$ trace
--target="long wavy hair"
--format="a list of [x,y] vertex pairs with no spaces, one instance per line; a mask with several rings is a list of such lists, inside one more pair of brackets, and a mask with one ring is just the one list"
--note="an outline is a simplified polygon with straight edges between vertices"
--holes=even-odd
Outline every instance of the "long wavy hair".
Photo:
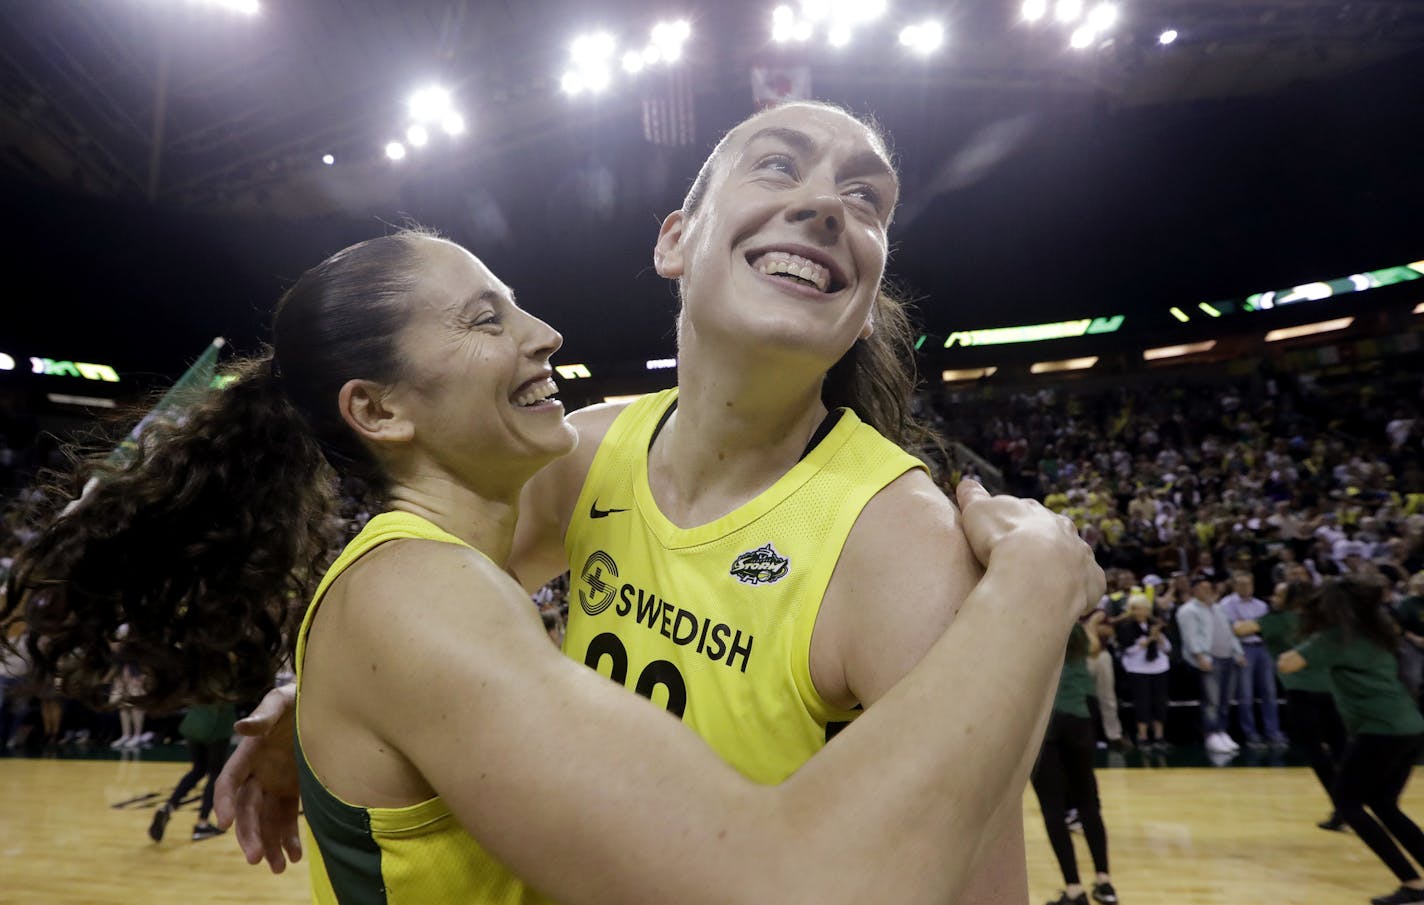
[[[106,463],[102,452],[82,457],[31,504],[26,516],[37,535],[17,554],[0,608],[0,628],[23,622],[27,628],[17,645],[37,682],[58,681],[64,694],[102,706],[117,644],[123,643],[125,662],[137,663],[145,681],[143,695],[128,702],[161,710],[185,702],[250,699],[268,687],[288,647],[294,622],[341,536],[337,519],[339,475],[378,497],[386,485],[381,469],[344,423],[337,408],[338,389],[353,377],[391,383],[402,374],[394,342],[406,319],[418,261],[414,233],[404,232],[345,248],[302,275],[278,302],[270,353],[238,362],[235,381],[175,416],[154,418],[144,426],[132,461],[117,466]],[[60,500],[78,500],[59,515]]]
[[[936,449],[943,458],[943,441],[929,425],[916,417],[910,402],[919,381],[914,343],[917,339],[908,301],[884,279],[877,292],[871,319],[875,329],[869,337],[859,340],[829,369],[822,386],[822,402],[829,409],[847,407],[889,439],[913,454]],[[777,108],[771,108],[748,117],[724,134],[702,165],[683,202],[682,209],[688,216],[701,209],[733,132]],[[804,101],[793,105],[836,111],[860,122],[883,148],[893,167],[894,160],[887,137],[878,123],[832,103]]]
[[1338,629],[1342,643],[1347,643],[1356,636],[1393,653],[1398,643],[1399,630],[1386,611],[1385,586],[1379,581],[1350,576],[1325,579],[1315,593],[1303,593],[1300,599],[1301,633],[1304,638],[1328,629]]

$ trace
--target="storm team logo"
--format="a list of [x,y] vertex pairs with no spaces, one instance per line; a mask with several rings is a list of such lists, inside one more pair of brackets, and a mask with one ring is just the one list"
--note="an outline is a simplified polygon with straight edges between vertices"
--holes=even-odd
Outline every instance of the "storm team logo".
[[583,610],[590,616],[596,616],[608,608],[613,602],[617,593],[617,583],[609,581],[605,574],[614,580],[619,576],[618,568],[614,560],[605,552],[598,550],[591,554],[586,561],[581,572],[581,585],[578,591],[578,599]]
[[789,559],[780,555],[771,544],[767,543],[760,548],[740,554],[734,561],[729,573],[741,582],[754,585],[774,583],[787,575],[789,571]]

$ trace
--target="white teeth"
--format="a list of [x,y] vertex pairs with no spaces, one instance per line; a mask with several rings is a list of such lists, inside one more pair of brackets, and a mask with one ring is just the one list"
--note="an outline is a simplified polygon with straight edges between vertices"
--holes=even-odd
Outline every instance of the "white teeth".
[[527,387],[518,395],[513,400],[516,405],[527,406],[543,401],[555,395],[558,390],[557,386],[551,378],[546,378]]
[[801,278],[812,283],[822,292],[826,292],[830,285],[830,273],[827,268],[806,258],[785,252],[774,251],[759,256],[753,263],[753,267],[762,273],[770,275],[785,274]]

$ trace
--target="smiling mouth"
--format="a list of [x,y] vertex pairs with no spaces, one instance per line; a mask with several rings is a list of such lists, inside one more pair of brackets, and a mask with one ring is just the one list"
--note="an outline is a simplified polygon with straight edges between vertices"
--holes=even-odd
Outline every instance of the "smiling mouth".
[[747,257],[748,264],[755,270],[765,275],[815,289],[824,294],[832,294],[845,287],[827,267],[802,256],[780,251],[771,251]]
[[512,400],[518,407],[533,407],[553,399],[558,391],[557,386],[551,378],[546,378],[526,385]]

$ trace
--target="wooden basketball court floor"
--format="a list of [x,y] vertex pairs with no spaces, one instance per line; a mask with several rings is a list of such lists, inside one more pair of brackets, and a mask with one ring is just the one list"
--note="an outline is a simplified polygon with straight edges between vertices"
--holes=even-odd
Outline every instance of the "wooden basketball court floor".
[[[1264,902],[1315,905],[1364,902],[1395,887],[1393,878],[1354,835],[1324,832],[1314,825],[1327,811],[1324,797],[1309,770],[1299,767],[1237,767],[1225,769],[1176,767],[1157,769],[1099,769],[1115,884],[1124,905],[1239,905]],[[188,840],[197,807],[189,804],[175,813],[162,844],[152,844],[145,835],[154,808],[186,769],[174,762],[0,758],[0,904],[16,905],[107,905],[111,903],[309,903],[304,861],[273,877],[265,867],[246,866],[230,834],[197,843]],[[1032,793],[1024,798],[1032,903],[1048,901],[1061,885]],[[1424,793],[1416,786],[1405,792],[1405,810],[1424,822]],[[1075,836],[1083,876],[1091,878],[1091,863],[1081,836]]]

